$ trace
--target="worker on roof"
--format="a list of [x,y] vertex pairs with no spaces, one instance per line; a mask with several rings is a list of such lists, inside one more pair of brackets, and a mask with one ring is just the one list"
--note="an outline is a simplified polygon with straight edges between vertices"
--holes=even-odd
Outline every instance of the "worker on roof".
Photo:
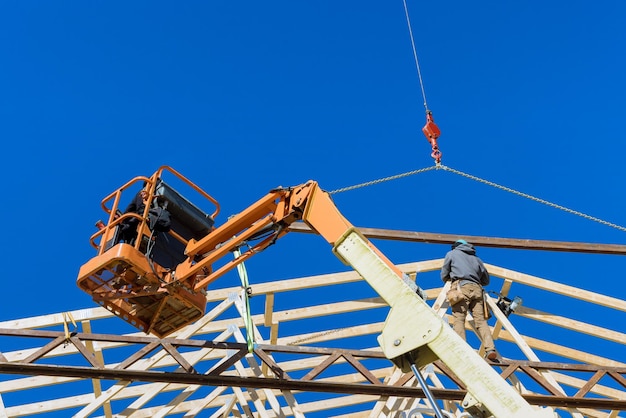
[[446,254],[441,271],[441,278],[444,282],[451,281],[451,289],[459,287],[462,297],[458,302],[451,304],[453,320],[453,330],[466,341],[465,321],[468,312],[471,312],[477,331],[485,349],[485,357],[491,360],[497,360],[497,354],[492,336],[487,322],[484,301],[484,287],[490,283],[490,277],[481,259],[476,256],[476,251],[473,245],[461,238],[452,244],[452,249]]

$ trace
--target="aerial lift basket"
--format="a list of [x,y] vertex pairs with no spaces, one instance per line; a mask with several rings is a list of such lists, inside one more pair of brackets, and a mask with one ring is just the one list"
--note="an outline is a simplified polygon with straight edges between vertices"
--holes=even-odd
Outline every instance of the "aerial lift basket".
[[[91,296],[96,302],[141,331],[163,337],[195,321],[204,315],[206,306],[205,289],[194,289],[196,278],[179,281],[169,273],[182,261],[186,259],[185,248],[190,239],[197,240],[207,235],[214,227],[214,218],[219,212],[219,203],[186,178],[171,168],[164,166],[150,177],[136,177],[104,199],[101,205],[108,217],[108,222],[98,222],[99,229],[91,238],[91,245],[97,249],[97,255],[80,268],[77,283],[80,288]],[[147,219],[147,213],[158,197],[164,200],[171,217],[171,229],[167,232],[151,231]],[[148,191],[147,205],[143,214],[123,213],[119,210],[122,197],[129,201],[128,191],[141,185]],[[164,175],[173,176],[174,180],[193,189],[211,205],[213,212],[208,214],[185,198],[171,186],[163,181]],[[121,224],[132,217],[140,218],[135,242],[126,243],[119,240]]]

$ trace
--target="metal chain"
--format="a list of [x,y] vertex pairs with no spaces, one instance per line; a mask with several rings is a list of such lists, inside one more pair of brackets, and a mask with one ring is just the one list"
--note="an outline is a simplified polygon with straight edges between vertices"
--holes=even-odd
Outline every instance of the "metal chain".
[[371,181],[351,186],[338,189],[328,192],[330,195],[335,194],[356,189],[380,183],[405,177],[412,175],[418,174],[438,168],[440,167],[438,165],[433,166],[408,172]]
[[603,220],[563,206],[550,202],[504,186],[451,168],[441,164],[442,169],[462,176],[494,187],[543,204],[584,218],[626,232],[626,227],[611,223]]
[[338,189],[328,192],[331,195],[360,188],[417,174],[429,171],[435,169],[441,169],[496,188],[531,200],[584,218],[622,231],[626,233],[626,227],[621,226],[586,214],[530,195],[513,189],[478,177],[449,167],[439,163],[433,166],[411,171],[405,173],[387,177],[351,186]]

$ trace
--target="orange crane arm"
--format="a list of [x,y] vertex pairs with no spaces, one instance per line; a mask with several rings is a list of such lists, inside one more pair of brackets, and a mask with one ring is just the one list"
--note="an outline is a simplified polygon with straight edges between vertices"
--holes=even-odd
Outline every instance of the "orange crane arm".
[[[304,184],[289,188],[281,188],[273,190],[242,212],[232,217],[224,224],[200,240],[190,240],[186,248],[187,259],[176,267],[173,279],[184,282],[209,268],[212,272],[194,283],[193,291],[198,291],[255,254],[270,246],[287,233],[291,224],[298,221],[302,221],[333,245],[343,235],[354,227],[337,209],[328,193],[322,190],[316,181],[309,181]],[[241,255],[213,271],[212,266],[228,253],[247,246],[247,250],[241,251]],[[401,278],[403,273],[381,253],[372,247]],[[262,237],[255,245],[249,244],[258,237]]]
[[[289,226],[296,222],[303,222],[329,242],[335,255],[352,268],[385,300],[390,309],[378,341],[386,357],[405,372],[439,359],[448,366],[465,385],[469,396],[467,404],[478,402],[494,416],[511,418],[550,417],[550,410],[536,411],[451,328],[419,295],[420,289],[343,217],[327,193],[314,180],[295,187],[275,189],[246,209],[215,229],[211,218],[209,223],[179,196],[160,182],[162,169],[149,179],[151,199],[158,186],[171,201],[169,208],[184,220],[189,213],[197,215],[186,225],[202,227],[199,234],[178,242],[181,261],[171,266],[157,263],[146,250],[155,242],[144,233],[149,230],[146,219],[142,219],[138,229],[138,238],[134,245],[114,240],[118,226],[111,216],[109,225],[101,225],[98,234],[101,240],[97,255],[80,268],[77,284],[97,302],[141,330],[163,337],[204,316],[207,301],[203,293],[207,285],[249,258],[273,244],[290,230]],[[121,191],[117,191],[113,207],[117,208]],[[197,191],[195,186],[177,173],[170,170]],[[236,254],[235,258],[225,262],[228,253]],[[180,211],[184,207],[191,212]]]

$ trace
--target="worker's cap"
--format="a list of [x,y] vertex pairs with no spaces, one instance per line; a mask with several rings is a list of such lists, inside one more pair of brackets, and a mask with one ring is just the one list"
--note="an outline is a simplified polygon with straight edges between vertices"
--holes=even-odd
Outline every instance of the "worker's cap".
[[455,242],[452,246],[452,249],[454,249],[460,245],[464,244],[468,244],[468,242],[466,240],[460,239],[456,241]]

